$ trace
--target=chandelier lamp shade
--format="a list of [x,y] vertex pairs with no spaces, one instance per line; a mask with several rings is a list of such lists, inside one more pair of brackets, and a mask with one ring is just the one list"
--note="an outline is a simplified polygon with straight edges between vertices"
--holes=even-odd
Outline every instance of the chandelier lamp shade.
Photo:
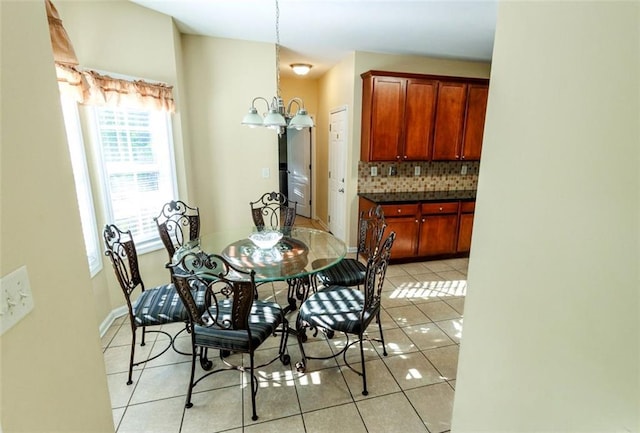
[[[313,127],[314,123],[304,106],[304,102],[301,98],[297,97],[292,98],[286,106],[280,94],[279,54],[280,50],[279,21],[279,9],[278,0],[275,0],[276,12],[276,58],[277,94],[269,100],[260,96],[253,98],[249,111],[243,118],[241,124],[252,128],[259,127],[266,127],[275,129],[280,135],[285,127],[299,130]],[[260,100],[266,104],[267,112],[263,115],[259,114],[255,104]],[[292,113],[292,106],[294,102],[297,107],[296,111]]]
[[[304,106],[303,100],[297,97],[290,100],[286,108],[283,99],[279,97],[273,97],[270,103],[266,98],[260,97],[255,97],[250,108],[248,113],[243,118],[241,123],[252,128],[257,127],[266,127],[278,130],[282,127],[286,127],[299,130],[306,128],[313,127],[314,123]],[[263,101],[266,105],[268,110],[263,118],[258,112],[256,105],[256,101]],[[297,106],[297,110],[293,115],[291,109],[294,102]],[[288,123],[286,119],[290,119]]]

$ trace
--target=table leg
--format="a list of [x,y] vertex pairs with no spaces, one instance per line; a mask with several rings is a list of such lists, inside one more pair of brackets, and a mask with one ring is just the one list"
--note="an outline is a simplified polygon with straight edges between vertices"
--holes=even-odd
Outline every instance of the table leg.
[[315,275],[312,274],[302,277],[290,279],[287,280],[288,288],[288,306],[284,309],[286,314],[297,309],[297,302],[303,303],[307,298],[311,289],[314,293],[317,289],[317,285]]

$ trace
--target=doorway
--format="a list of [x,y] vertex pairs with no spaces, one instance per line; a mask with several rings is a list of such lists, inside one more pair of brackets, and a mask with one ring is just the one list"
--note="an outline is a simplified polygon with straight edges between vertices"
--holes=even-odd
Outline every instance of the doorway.
[[290,129],[286,129],[279,140],[279,174],[280,192],[286,196],[289,200],[297,202],[297,214],[310,219],[312,215],[311,174],[311,128],[306,128],[301,130]]

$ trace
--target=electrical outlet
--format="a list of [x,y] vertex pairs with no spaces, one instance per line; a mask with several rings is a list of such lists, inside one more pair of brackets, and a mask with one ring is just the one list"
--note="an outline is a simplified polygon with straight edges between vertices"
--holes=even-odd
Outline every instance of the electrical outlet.
[[467,173],[467,165],[462,165],[461,170],[461,175],[466,175]]
[[0,281],[0,314],[1,332],[2,334],[12,327],[31,311],[34,306],[26,265],[11,273],[3,277]]
[[372,166],[370,169],[371,176],[374,177],[372,176],[377,176],[378,174],[377,166]]
[[414,169],[414,176],[420,176],[421,172],[421,166],[415,166]]

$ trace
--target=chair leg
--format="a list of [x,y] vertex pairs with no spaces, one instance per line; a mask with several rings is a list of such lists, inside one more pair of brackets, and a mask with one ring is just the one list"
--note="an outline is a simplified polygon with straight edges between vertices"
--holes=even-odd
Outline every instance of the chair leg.
[[285,365],[289,365],[291,360],[289,355],[287,352],[287,344],[288,340],[289,328],[287,319],[283,317],[282,320],[282,334],[280,342],[279,351],[279,357],[281,362]]
[[257,379],[254,375],[254,354],[252,351],[250,354],[250,369],[251,389],[252,411],[253,409],[252,421],[256,421],[258,418],[256,410],[256,401],[257,385]]
[[361,363],[363,382],[363,390],[362,395],[368,395],[367,385],[366,378],[365,362],[363,346],[363,336],[361,333],[359,336],[359,342],[361,359]]
[[142,329],[142,335],[141,342],[141,346],[145,346],[145,341],[146,327],[143,326]]
[[[198,351],[196,346],[192,344],[192,358],[190,378],[188,387],[188,391],[186,399],[185,408],[190,408],[194,405],[191,401],[192,392],[194,385],[196,359],[198,356]],[[204,349],[200,348],[200,352]]]
[[380,334],[380,338],[383,348],[383,355],[386,356],[387,356],[386,346],[385,343],[383,333],[382,326],[380,318],[380,312],[378,311],[377,317],[377,321],[379,329]]
[[306,355],[304,350],[303,343],[306,339],[305,329],[304,325],[298,316],[296,320],[296,335],[299,347],[302,357],[301,361],[296,364],[296,371],[303,373],[306,371]]
[[134,361],[135,350],[136,338],[136,330],[134,326],[132,326],[132,338],[130,355],[130,359],[128,377],[127,385],[131,385],[132,383],[132,372]]

